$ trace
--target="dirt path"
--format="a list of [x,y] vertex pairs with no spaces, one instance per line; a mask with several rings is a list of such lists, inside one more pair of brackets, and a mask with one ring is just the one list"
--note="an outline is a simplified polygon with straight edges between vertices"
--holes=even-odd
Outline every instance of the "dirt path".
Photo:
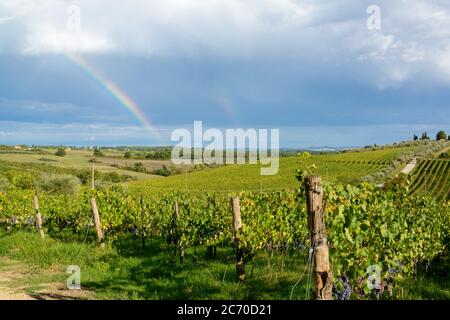
[[29,272],[25,266],[19,263],[3,257],[0,257],[0,300],[85,300],[91,298],[91,292],[84,290],[69,290],[60,283],[47,283],[38,285],[43,289],[33,290],[28,290],[26,285],[20,284],[33,275]]
[[442,153],[446,153],[450,151],[450,146],[445,148],[444,149],[437,153],[437,155],[441,154]]
[[29,295],[23,292],[15,292],[9,288],[4,286],[4,282],[9,282],[10,280],[8,277],[1,273],[0,274],[0,300],[35,300]]
[[417,158],[413,158],[401,171],[401,173],[408,175],[409,174],[414,170],[417,165]]
[[24,292],[25,291],[19,288],[15,290],[11,288],[11,283],[16,281],[24,276],[23,269],[21,265],[10,260],[6,258],[0,257],[0,300],[34,300],[33,298]]
[[[417,158],[413,158],[410,162],[405,165],[405,167],[399,172],[408,175],[416,168],[417,164]],[[381,183],[381,184],[376,185],[381,188],[385,186],[385,183]],[[398,176],[397,174],[396,176]]]

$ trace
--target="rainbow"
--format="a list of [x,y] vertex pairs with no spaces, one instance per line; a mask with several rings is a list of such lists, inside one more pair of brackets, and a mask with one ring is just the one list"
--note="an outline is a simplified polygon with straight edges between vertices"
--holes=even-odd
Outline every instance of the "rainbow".
[[159,133],[159,131],[151,121],[146,116],[134,100],[125,93],[117,84],[112,81],[108,79],[98,70],[94,67],[80,55],[73,53],[71,53],[66,55],[69,59],[82,68],[85,72],[105,89],[120,105],[124,107],[156,138],[161,141],[162,139]]
[[213,95],[214,100],[218,106],[228,117],[235,124],[239,123],[238,122],[238,110],[232,102],[227,94],[223,92],[221,92],[221,93]]

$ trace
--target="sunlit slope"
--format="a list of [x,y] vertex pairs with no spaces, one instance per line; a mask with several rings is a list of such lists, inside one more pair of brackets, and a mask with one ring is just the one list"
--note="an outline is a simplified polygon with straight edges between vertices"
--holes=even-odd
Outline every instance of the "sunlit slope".
[[[45,149],[46,153],[41,154],[37,153],[29,153],[23,152],[19,153],[9,152],[0,152],[0,169],[5,170],[23,170],[27,172],[39,173],[40,170],[39,165],[56,167],[66,169],[81,169],[90,170],[93,164],[89,161],[93,158],[93,150],[76,150],[66,151],[66,156],[62,157],[54,155],[55,149]],[[164,164],[168,163],[167,161],[149,160],[133,160],[118,158],[124,155],[117,152],[108,154],[108,157],[97,158],[95,165],[96,170],[106,173],[113,172],[120,174],[132,176],[138,179],[151,179],[155,177],[154,175],[120,169],[113,165],[120,165],[122,166],[131,165],[136,162],[140,162],[144,164],[149,171],[160,167]],[[23,169],[23,166],[17,166],[17,164],[30,164],[28,168]],[[42,169],[43,173],[50,171]]]
[[[292,157],[280,158],[279,173],[272,176],[261,176],[260,165],[232,165],[164,178],[145,181],[134,182],[130,184],[130,189],[137,192],[154,193],[171,189],[198,191],[204,190],[217,192],[250,191],[297,188],[298,183],[295,177],[295,173],[297,166],[297,157]],[[372,151],[314,155],[308,160],[318,165],[318,172],[325,179],[350,183],[360,181],[362,177],[380,170],[389,165],[396,156],[413,149],[413,147],[403,147]]]

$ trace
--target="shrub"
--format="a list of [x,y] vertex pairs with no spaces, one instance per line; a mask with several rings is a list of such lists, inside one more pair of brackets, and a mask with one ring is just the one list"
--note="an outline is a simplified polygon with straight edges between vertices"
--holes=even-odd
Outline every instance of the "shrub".
[[80,170],[80,171],[76,173],[76,177],[78,178],[81,183],[81,184],[86,185],[91,182],[92,173],[91,170]]
[[106,181],[102,180],[96,180],[95,183],[94,188],[95,186],[95,190],[100,191],[105,191],[111,188],[114,184],[111,182]]
[[38,182],[38,186],[41,191],[47,192],[53,194],[60,194],[69,195],[74,197],[78,194],[80,187],[80,183],[79,179],[73,176],[69,175],[58,175],[60,176],[52,175],[50,176],[46,175],[41,177],[41,178]]
[[96,157],[102,157],[106,156],[104,154],[100,149],[96,148],[95,150],[94,148],[93,156]]
[[147,172],[147,170],[143,163],[139,162],[140,163],[134,163],[133,167],[132,168],[133,171],[145,173]]
[[120,175],[116,172],[107,172],[109,173],[105,173],[101,180],[114,183],[119,183],[124,181],[125,180],[123,176]]
[[[14,171],[13,175],[11,176],[10,177],[10,181],[12,185],[16,188],[21,189],[34,189],[36,184],[36,178],[32,175],[29,173],[21,173]],[[11,172],[8,173],[11,174]]]
[[59,148],[55,153],[56,156],[63,157],[66,155],[66,152],[64,148]]
[[164,167],[155,170],[152,172],[156,175],[158,175],[167,177],[171,175],[172,175],[172,171],[165,165],[162,166]]

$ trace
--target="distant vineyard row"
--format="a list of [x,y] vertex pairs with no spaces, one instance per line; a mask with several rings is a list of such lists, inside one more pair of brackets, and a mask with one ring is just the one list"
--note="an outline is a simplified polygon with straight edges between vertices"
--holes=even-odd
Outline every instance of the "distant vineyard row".
[[412,194],[427,193],[435,196],[440,199],[444,199],[450,200],[450,160],[427,159],[421,161],[413,176],[413,182],[410,189]]

